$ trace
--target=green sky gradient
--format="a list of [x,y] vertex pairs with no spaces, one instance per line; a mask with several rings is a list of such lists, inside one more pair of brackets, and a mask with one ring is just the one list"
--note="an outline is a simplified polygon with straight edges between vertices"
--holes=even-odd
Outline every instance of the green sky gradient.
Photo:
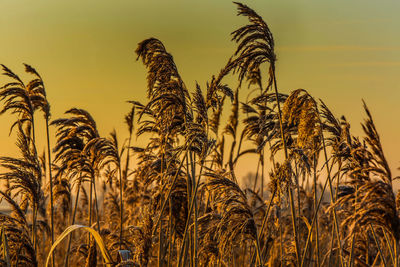
[[[230,40],[230,32],[247,22],[244,18],[237,17],[235,6],[229,1],[140,1],[124,0],[102,1],[30,1],[0,0],[0,61],[18,73],[23,73],[22,63],[31,64],[41,73],[46,83],[48,97],[52,107],[53,118],[59,118],[68,108],[75,107],[87,109],[97,121],[101,134],[106,135],[115,127],[122,138],[127,135],[122,121],[130,106],[124,101],[133,100],[145,101],[146,72],[141,62],[137,62],[134,52],[138,42],[149,37],[160,38],[173,56],[180,72],[189,89],[193,89],[196,80],[203,88],[207,80],[221,69],[234,51],[234,45]],[[364,117],[361,99],[365,100],[370,108],[381,136],[386,155],[395,174],[400,174],[396,169],[400,166],[400,117],[399,103],[400,97],[400,33],[399,1],[354,0],[348,1],[263,0],[245,2],[262,16],[270,26],[276,41],[278,61],[278,84],[281,91],[286,93],[298,88],[304,88],[317,98],[322,98],[337,116],[344,114],[352,124],[353,133],[361,134],[360,123]],[[14,137],[8,137],[8,129],[14,119],[9,116],[0,116],[0,155],[15,154]],[[243,167],[240,174],[246,174],[249,170]],[[6,80],[0,78],[1,84]]]

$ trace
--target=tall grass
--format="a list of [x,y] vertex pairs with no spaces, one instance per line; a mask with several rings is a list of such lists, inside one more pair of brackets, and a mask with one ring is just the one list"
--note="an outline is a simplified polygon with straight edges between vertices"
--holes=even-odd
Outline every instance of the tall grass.
[[[2,64],[3,73],[9,80],[0,88],[1,114],[7,112],[16,116],[10,130],[16,130],[19,157],[0,157],[0,178],[6,185],[0,192],[1,201],[7,202],[12,211],[0,215],[0,262],[5,266],[107,266],[393,266],[399,266],[399,194],[394,193],[392,176],[371,112],[364,102],[366,119],[362,124],[364,137],[355,137],[350,131],[350,125],[343,115],[339,120],[322,101],[318,101],[303,88],[285,93],[278,87],[277,58],[272,32],[261,16],[245,4],[237,3],[238,15],[247,18],[248,23],[233,32],[231,36],[237,47],[220,72],[202,87],[187,88],[171,55],[160,39],[150,38],[139,43],[135,53],[147,69],[147,99],[144,104],[132,99],[125,120],[129,137],[120,143],[114,130],[108,137],[99,133],[96,121],[88,111],[73,107],[65,112],[65,117],[52,120],[42,76],[31,65],[25,65],[24,79]],[[37,151],[36,135],[39,125],[35,116],[38,111],[44,113],[47,158]],[[246,179],[237,175],[238,168],[248,168],[256,173]],[[249,154],[257,159],[253,166],[243,166],[240,160]],[[239,79],[228,86],[225,82],[225,76],[234,74]],[[51,144],[50,126],[55,128],[55,144]],[[244,94],[248,95],[245,102],[241,102]],[[24,82],[25,76],[32,79]]]

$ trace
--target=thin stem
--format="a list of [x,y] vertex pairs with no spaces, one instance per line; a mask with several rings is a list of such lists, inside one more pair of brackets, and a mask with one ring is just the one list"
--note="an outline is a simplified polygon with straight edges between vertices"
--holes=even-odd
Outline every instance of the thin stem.
[[124,183],[127,179],[128,175],[129,162],[130,158],[130,149],[132,136],[132,132],[133,128],[130,128],[129,135],[127,150],[124,174],[122,178],[121,171],[121,159],[119,159],[119,166],[120,186],[120,234],[120,250],[122,249],[123,231],[123,197]]
[[[72,219],[71,224],[72,225],[76,224],[75,223],[76,214],[78,201],[80,192],[81,184],[82,183],[78,182],[78,186],[76,198],[75,197],[75,202]],[[69,256],[71,244],[72,238],[72,232],[69,236],[68,241],[67,251],[66,254],[64,266],[67,267],[68,267],[69,263]]]
[[398,246],[398,242],[396,238],[394,238],[394,244],[393,248],[394,247],[395,263],[395,267],[398,267],[399,265],[398,257],[399,255],[398,256],[399,251]]
[[[92,224],[92,193],[93,195],[92,191],[93,187],[92,180],[93,178],[91,177],[89,182],[90,184],[89,202],[89,205],[88,210],[89,208],[88,214],[89,212],[88,217],[88,224],[90,228]],[[88,242],[88,246],[90,246],[90,233],[88,233],[88,239],[87,237],[88,241],[86,242]]]
[[[284,259],[283,242],[283,227],[282,223],[279,223],[279,227],[280,241],[280,258],[281,266],[284,266]],[[279,207],[279,214],[281,214],[281,197],[279,192],[279,204],[278,209]],[[282,217],[279,217],[279,221],[280,219]]]
[[329,255],[328,266],[333,266],[331,265],[332,261],[332,257],[333,251],[334,247],[333,249],[335,234],[335,226],[334,224],[332,225],[331,236],[332,236],[331,241],[330,250]]
[[123,188],[124,190],[123,182],[122,178],[120,161],[119,160],[119,164],[118,168],[119,172],[120,191],[119,189],[120,201],[120,230],[119,243],[119,247],[120,251],[122,249],[123,237]]
[[185,226],[184,235],[182,239],[182,245],[180,251],[178,265],[176,266],[181,266],[181,265],[183,254],[184,247],[186,238],[189,228],[190,221],[191,215],[194,205],[194,199],[195,199],[197,194],[203,167],[203,165],[202,163],[200,170],[199,176],[196,183],[195,182],[195,187],[193,193],[193,194],[190,200],[189,210],[187,220]]
[[317,216],[316,217],[315,223],[316,237],[315,235],[316,241],[316,254],[317,266],[320,266],[320,259],[319,254],[320,256],[319,241],[319,230],[318,218],[317,199],[317,181],[316,166],[317,162],[315,153],[313,157],[314,165],[313,163],[314,171],[313,169],[314,183],[314,211]]
[[162,265],[162,243],[163,245],[162,229],[163,223],[161,219],[160,223],[159,232],[159,243],[158,260],[158,267],[161,267]]
[[183,165],[183,161],[184,162],[187,155],[185,153],[184,157],[180,163],[180,164],[177,170],[173,179],[172,184],[169,190],[166,198],[163,203],[160,213],[160,214],[154,226],[152,233],[153,236],[159,224],[162,217],[163,211],[165,210],[166,204],[171,195],[172,191],[173,188],[177,179],[179,173]]
[[298,173],[298,169],[297,164],[298,166],[296,159],[295,160],[295,180],[297,191],[297,210],[298,214],[297,221],[297,225],[300,225],[301,209],[300,191],[299,177]]
[[264,146],[263,149],[261,151],[261,181],[260,185],[261,199],[264,200]]
[[32,205],[32,240],[33,246],[35,250],[36,252],[37,250],[37,240],[36,229],[37,211],[37,207],[36,203],[33,202]]
[[[353,231],[352,235],[352,239],[350,255],[349,260],[349,267],[352,267],[354,258],[354,248],[355,238],[355,234]],[[356,185],[355,194],[355,202],[354,200],[355,206],[355,215],[357,212],[357,207],[358,191],[358,185]]]
[[[315,101],[315,106],[317,113],[321,131],[320,132],[320,137],[322,141],[326,169],[327,173],[327,177],[329,182],[330,193],[331,201],[333,204],[335,202],[335,198],[333,194],[333,188],[332,184],[331,171],[327,163],[328,163],[328,159],[324,136],[323,131],[322,123],[319,111],[318,112],[318,107],[316,102]],[[343,259],[343,254],[341,241],[339,227],[338,219],[336,211],[336,207],[333,207],[333,212],[335,224],[336,233],[338,240],[339,252],[341,264],[342,266],[346,266],[346,262]]]
[[[50,187],[50,211],[51,215],[50,219],[51,229],[51,243],[53,246],[54,240],[54,213],[53,194],[53,182],[52,178],[51,157],[50,147],[49,132],[49,118],[46,114],[46,130],[47,144],[48,164],[48,168]],[[56,266],[54,264],[54,252],[53,250],[52,257],[52,266]]]
[[374,227],[373,229],[371,222],[369,225],[371,231],[372,231],[374,239],[378,248],[380,255],[381,258],[383,262],[385,267],[387,266],[387,263],[381,248],[380,243],[375,233]]
[[[281,138],[284,150],[285,159],[287,162],[288,158],[288,154],[285,137],[283,126],[282,115],[279,98],[279,94],[278,92],[276,79],[275,68],[274,62],[272,62],[270,67],[271,67],[275,93],[276,102],[278,109],[278,115],[280,128]],[[299,244],[297,227],[296,222],[296,215],[294,206],[293,191],[291,188],[288,189],[289,193],[290,205],[292,220],[293,229],[293,233],[295,241],[296,257],[298,265],[301,263],[300,249]]]
[[93,187],[94,195],[96,214],[97,224],[97,228],[99,233],[101,232],[100,230],[100,226],[99,215],[100,217],[98,206],[98,200],[97,196],[96,183],[94,179],[93,178],[92,184],[93,182]]
[[168,267],[170,266],[170,263],[172,255],[172,248],[173,244],[172,240],[173,238],[172,215],[172,202],[170,198],[169,200],[169,211],[168,228],[168,243],[167,247],[168,251],[167,264]]
[[387,244],[387,245],[389,248],[389,250],[391,258],[393,264],[395,265],[394,255],[392,246],[389,238],[387,234],[385,229],[381,228],[383,233],[384,233],[385,240]]
[[192,175],[193,191],[192,196],[194,203],[194,241],[194,266],[197,267],[198,265],[198,256],[197,252],[198,248],[197,249],[198,243],[198,226],[197,221],[198,213],[197,198],[197,194],[198,193],[193,190],[197,190],[198,186],[197,184],[198,183],[200,183],[200,178],[201,174],[199,175],[198,182],[196,183],[196,179],[195,174],[196,171],[195,166],[196,155],[193,155],[193,152],[190,152],[191,165],[192,171]]
[[256,247],[257,251],[257,255],[258,261],[259,262],[260,266],[264,266],[261,254],[259,240],[258,236],[257,235],[255,242]]
[[[269,213],[272,205],[273,200],[277,191],[277,189],[275,188],[271,197],[265,214],[263,220],[260,232],[259,233],[259,239],[262,239],[264,234],[264,229],[267,221],[269,217]],[[251,260],[252,263],[254,263],[255,258],[255,254],[249,254],[252,255]],[[262,249],[262,253],[264,253],[265,248],[266,249],[265,245]]]
[[268,220],[269,214],[272,204],[274,198],[276,194],[277,188],[275,188],[272,195],[267,208],[262,224],[262,226],[260,232],[260,237],[264,236],[263,235],[263,232],[265,228],[267,220]]
[[[313,218],[311,225],[311,229],[309,231],[306,242],[304,251],[303,252],[303,256],[302,261],[300,266],[303,266],[304,260],[310,240],[312,234],[312,230],[314,226],[316,220],[317,214],[318,213],[314,213]],[[328,178],[325,182],[323,189],[319,198],[318,204],[317,205],[316,210],[319,210],[320,205],[322,201],[323,196],[326,189],[328,182]]]
[[261,160],[261,156],[260,155],[258,162],[256,172],[256,174],[254,182],[253,190],[254,192],[256,191],[258,176],[259,169]]

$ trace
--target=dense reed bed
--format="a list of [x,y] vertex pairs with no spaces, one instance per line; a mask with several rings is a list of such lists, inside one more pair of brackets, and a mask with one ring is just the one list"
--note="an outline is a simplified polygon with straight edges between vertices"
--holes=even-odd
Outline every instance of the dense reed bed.
[[[15,119],[9,130],[17,133],[18,158],[2,156],[0,179],[5,185],[0,192],[1,200],[11,208],[11,213],[0,214],[0,257],[2,266],[271,266],[399,266],[399,195],[393,191],[393,180],[371,112],[364,102],[365,120],[362,124],[364,137],[353,136],[346,117],[337,118],[326,105],[301,88],[288,93],[280,90],[275,66],[276,58],[273,35],[262,17],[246,5],[236,3],[239,15],[248,19],[248,23],[233,32],[232,39],[238,46],[219,74],[212,77],[205,87],[187,88],[171,55],[160,40],[152,38],[141,41],[136,50],[137,57],[147,69],[147,103],[131,101],[125,120],[129,137],[121,142],[115,131],[106,136],[99,135],[95,120],[88,111],[78,108],[67,110],[64,118],[52,118],[44,81],[36,69],[26,64],[25,69],[31,79],[27,82],[3,64],[1,69],[8,80],[0,89],[1,113],[12,113]],[[257,160],[253,179],[245,181],[235,173],[238,168],[245,168],[239,162],[243,156],[253,154]],[[35,136],[39,127],[35,120],[36,113],[44,115],[47,146],[43,154],[38,150]],[[227,85],[224,80],[230,74],[239,78],[236,84]],[[223,109],[230,111],[228,121],[222,118]],[[49,136],[49,127],[55,128],[55,138]],[[245,103],[239,101],[247,95]]]

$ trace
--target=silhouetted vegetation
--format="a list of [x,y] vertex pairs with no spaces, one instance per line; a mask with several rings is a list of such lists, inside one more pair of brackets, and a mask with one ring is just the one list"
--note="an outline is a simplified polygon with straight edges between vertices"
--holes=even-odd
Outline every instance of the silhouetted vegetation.
[[[153,37],[140,42],[136,50],[137,57],[147,69],[147,102],[129,101],[131,108],[125,117],[129,138],[120,142],[115,131],[105,137],[100,135],[95,120],[87,110],[72,108],[65,112],[65,117],[52,120],[44,80],[32,66],[24,65],[31,80],[25,82],[15,73],[2,64],[3,73],[10,80],[0,89],[1,113],[12,113],[15,119],[10,130],[16,132],[19,157],[0,157],[0,180],[6,185],[0,192],[1,201],[11,206],[11,213],[0,213],[0,259],[3,266],[291,266],[399,266],[399,194],[395,195],[392,185],[393,179],[371,113],[364,102],[366,118],[362,125],[365,137],[353,137],[346,117],[337,118],[322,101],[316,99],[303,89],[297,89],[288,94],[280,91],[277,81],[275,45],[272,33],[261,16],[244,4],[236,3],[239,15],[248,19],[248,23],[231,34],[238,47],[217,76],[212,77],[205,87],[187,88],[171,55],[160,40]],[[249,188],[240,188],[236,169],[249,167],[239,165],[240,158],[251,153],[257,158],[254,180],[244,182]],[[42,155],[38,152],[35,135],[39,127],[35,120],[37,112],[45,117],[47,147]],[[238,77],[237,84],[227,85],[224,81],[228,74]],[[229,120],[223,121],[222,110],[229,108]],[[56,130],[55,139],[49,137],[49,126]],[[246,102],[240,102],[240,94],[249,93]]]

